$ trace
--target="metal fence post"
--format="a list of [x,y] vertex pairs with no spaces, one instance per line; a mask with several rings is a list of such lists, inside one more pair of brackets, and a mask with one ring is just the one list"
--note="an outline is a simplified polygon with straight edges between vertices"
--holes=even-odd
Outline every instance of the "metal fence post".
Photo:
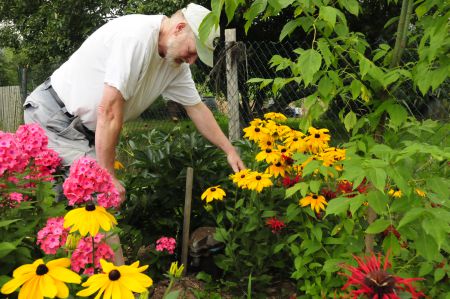
[[226,67],[227,89],[228,112],[229,118],[229,137],[231,141],[238,140],[240,137],[240,133],[239,100],[238,83],[237,62],[236,51],[234,48],[236,44],[236,29],[225,29],[225,46],[227,50],[226,55]]

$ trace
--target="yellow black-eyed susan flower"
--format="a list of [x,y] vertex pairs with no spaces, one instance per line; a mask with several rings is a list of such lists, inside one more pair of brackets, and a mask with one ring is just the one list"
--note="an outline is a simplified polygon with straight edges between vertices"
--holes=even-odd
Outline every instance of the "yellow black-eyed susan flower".
[[87,288],[78,292],[76,296],[86,297],[90,296],[98,291],[98,292],[95,298],[100,298],[103,293],[103,298],[125,299],[134,298],[133,293],[143,293],[147,291],[147,288],[153,284],[153,280],[148,276],[142,273],[144,271],[149,267],[147,266],[139,267],[139,260],[131,265],[116,266],[102,259],[100,261],[103,273],[92,275],[82,286]]
[[272,175],[275,179],[276,178],[279,176],[284,177],[286,174],[286,167],[281,161],[277,161],[279,162],[272,164],[267,167],[265,172]]
[[269,112],[265,114],[264,113],[264,118],[268,120],[279,121],[286,121],[287,119],[287,118],[284,114],[275,112]]
[[401,190],[397,188],[393,188],[388,191],[388,194],[393,197],[398,198],[402,197],[402,195],[403,195]]
[[250,172],[248,176],[247,184],[247,188],[250,190],[254,190],[258,192],[262,192],[263,188],[268,187],[273,185],[273,183],[271,179],[272,175],[268,174],[265,174],[257,172]]
[[28,298],[39,299],[46,297],[52,298],[56,297],[61,298],[67,298],[69,295],[69,290],[65,283],[73,283],[77,284],[81,283],[81,276],[66,268],[70,266],[70,259],[66,258],[61,258],[46,263],[41,259],[39,259],[30,264],[23,265],[14,270],[12,279],[4,284],[1,289],[1,293],[6,294],[10,294],[20,287],[19,298],[28,299]]
[[258,153],[255,158],[258,161],[262,161],[264,160],[269,164],[275,163],[281,159],[281,152],[280,152],[277,150],[269,148],[266,148],[266,149]]
[[269,134],[269,133],[268,129],[260,125],[258,126],[252,126],[252,125],[248,127],[243,129],[244,133],[245,131],[244,138],[247,138],[252,141],[258,142]]
[[328,147],[328,142],[331,138],[329,134],[328,135],[329,130],[327,129],[318,129],[311,127],[308,130],[309,135],[305,137],[305,141],[307,144],[309,150],[313,153],[317,153],[322,151],[326,148]]
[[247,186],[248,174],[250,173],[250,169],[245,169],[231,175],[230,176],[230,177],[234,183],[238,185],[238,187],[242,188],[243,189],[247,188]]
[[326,201],[325,197],[321,195],[311,194],[307,196],[301,199],[300,198],[299,204],[303,207],[310,205],[312,210],[318,213],[322,210],[325,210],[325,205],[329,204]]
[[113,215],[107,212],[105,208],[101,206],[97,206],[93,204],[87,204],[85,207],[74,209],[70,211],[65,215],[64,220],[64,228],[71,228],[70,233],[77,231],[79,232],[81,236],[85,236],[89,233],[91,236],[96,236],[99,231],[100,227],[106,232],[112,229],[114,225],[117,225],[117,222]]
[[304,152],[307,148],[304,138],[305,136],[302,132],[294,130],[291,130],[284,141],[284,145],[292,152],[296,152],[296,151],[300,152]]
[[426,195],[426,192],[418,188],[415,188],[415,193],[421,197],[426,197],[427,193]]
[[211,187],[204,191],[202,195],[201,194],[201,199],[206,201],[208,203],[216,199],[217,200],[223,200],[223,199],[226,195],[225,191],[219,187],[221,186],[219,185],[217,186]]

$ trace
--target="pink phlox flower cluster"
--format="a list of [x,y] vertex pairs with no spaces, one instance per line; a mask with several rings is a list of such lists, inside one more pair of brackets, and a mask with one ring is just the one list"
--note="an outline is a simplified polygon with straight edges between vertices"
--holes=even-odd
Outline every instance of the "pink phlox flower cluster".
[[43,251],[47,254],[56,254],[57,250],[65,244],[68,235],[69,229],[65,229],[63,226],[64,221],[64,217],[54,217],[47,220],[46,226],[39,231],[37,235],[37,243]]
[[[4,175],[7,177],[15,177],[21,174],[26,174],[25,179],[29,181],[39,179],[52,180],[52,175],[60,164],[60,159],[55,151],[47,147],[48,143],[48,139],[44,130],[37,124],[26,124],[19,127],[15,134],[7,133],[0,131],[0,176]],[[21,187],[26,188],[30,186],[26,185]],[[31,171],[27,171],[27,165]]]
[[[73,252],[71,258],[71,267],[74,271],[88,275],[92,275],[94,273],[94,269],[92,266],[92,237],[82,239],[78,242],[77,247]],[[104,238],[104,234],[97,234],[94,239],[95,247],[95,256],[94,267],[98,269],[101,267],[100,263],[100,259],[112,260],[114,253],[110,246],[105,243]]]
[[21,149],[15,138],[14,134],[0,131],[0,175],[15,173],[22,173],[28,164],[28,160],[25,155],[21,152]]
[[64,194],[68,199],[70,205],[81,204],[94,199],[96,194],[98,204],[106,208],[114,207],[118,207],[120,203],[120,197],[112,181],[111,175],[97,163],[94,159],[87,157],[83,157],[73,163],[70,169],[69,177],[65,181],[63,185]]
[[22,148],[23,153],[31,157],[35,157],[43,150],[47,149],[48,141],[48,137],[47,137],[44,129],[37,124],[27,124],[19,127],[15,133],[17,141],[18,141]]
[[176,241],[174,238],[168,237],[162,237],[156,241],[156,250],[160,252],[166,250],[171,254],[173,254],[176,247]]

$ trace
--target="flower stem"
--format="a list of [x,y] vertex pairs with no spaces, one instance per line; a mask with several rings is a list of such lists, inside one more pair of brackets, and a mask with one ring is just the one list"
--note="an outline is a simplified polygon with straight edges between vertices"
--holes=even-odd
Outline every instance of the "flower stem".
[[170,282],[164,293],[163,297],[162,297],[163,299],[166,298],[166,297],[169,293],[171,288],[172,288],[174,281],[173,277],[172,279],[171,277]]

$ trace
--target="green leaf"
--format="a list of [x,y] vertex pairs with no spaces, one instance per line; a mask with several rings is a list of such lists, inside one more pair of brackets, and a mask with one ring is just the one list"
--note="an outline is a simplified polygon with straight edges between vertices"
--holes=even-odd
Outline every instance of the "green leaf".
[[364,202],[367,201],[367,197],[366,194],[358,194],[357,196],[353,197],[351,201],[350,202],[350,211],[352,215],[354,215]]
[[447,225],[447,223],[436,218],[426,217],[422,222],[422,227],[427,234],[433,237],[436,242],[438,246],[440,249],[445,239],[447,234],[446,233],[445,228]]
[[215,28],[218,26],[219,20],[217,16],[211,12],[205,17],[200,25],[199,30],[199,39],[202,41],[206,41],[209,35],[213,28]]
[[275,254],[282,250],[284,248],[285,244],[283,243],[279,244],[277,244],[274,249],[273,252]]
[[355,79],[351,82],[350,89],[352,94],[352,98],[355,99],[360,95],[361,91],[362,84],[359,80]]
[[391,223],[391,221],[384,219],[377,219],[371,224],[369,226],[366,230],[365,232],[369,234],[374,234],[379,233],[385,230]]
[[351,111],[345,116],[344,121],[345,128],[348,132],[353,128],[357,121],[356,114],[352,111]]
[[438,246],[432,237],[426,234],[421,233],[423,234],[419,234],[417,239],[416,239],[414,243],[418,253],[419,254],[429,261],[437,261],[439,257],[439,251]]
[[351,199],[346,197],[339,197],[329,201],[327,206],[326,209],[326,215],[334,214],[336,215],[345,214],[348,209]]
[[312,234],[316,237],[317,241],[321,242],[322,240],[322,229],[318,226],[313,226],[313,228],[311,230]]
[[435,270],[434,275],[434,279],[435,283],[443,279],[446,274],[446,272],[443,268],[439,268]]
[[324,75],[319,82],[318,87],[319,95],[320,93],[323,97],[327,97],[332,92],[333,88],[333,83],[329,77],[325,75]]
[[234,17],[236,9],[238,5],[238,0],[229,0],[225,1],[225,10],[228,22],[228,24],[231,22]]
[[1,242],[0,245],[0,258],[2,258],[4,257],[16,249],[16,245],[12,243],[8,242]]
[[390,105],[387,107],[387,111],[390,117],[390,122],[394,127],[398,127],[405,122],[408,116],[408,114],[406,110],[403,106],[396,104],[392,104],[394,105]]
[[385,214],[386,210],[387,200],[387,196],[379,191],[375,190],[374,190],[367,193],[367,199],[370,207],[378,214]]
[[181,290],[174,290],[176,291],[172,291],[163,298],[165,299],[177,299],[179,295]]
[[344,262],[343,261],[342,259],[327,259],[324,264],[323,267],[323,271],[325,271],[327,273],[333,273],[338,271],[342,268],[341,267],[340,265]]
[[401,248],[399,242],[399,241],[395,235],[391,233],[389,233],[384,239],[382,245],[385,252],[391,251],[393,255],[398,255],[400,252]]
[[317,194],[319,193],[319,190],[321,185],[321,181],[314,180],[312,181],[311,181],[309,185],[309,189],[310,189],[312,193]]
[[320,18],[325,21],[329,24],[331,28],[334,28],[336,21],[337,12],[336,8],[329,6],[320,6],[319,17]]
[[0,221],[0,228],[2,227],[6,227],[13,223],[22,220],[20,219],[11,219],[13,220],[8,220]]
[[371,62],[365,57],[361,54],[359,58],[360,58],[359,63],[360,72],[362,77],[363,77],[370,71],[371,67]]
[[306,86],[307,86],[311,83],[316,72],[320,69],[322,60],[322,57],[320,53],[313,49],[309,49],[305,51],[304,51],[302,55],[300,57],[298,62],[300,69],[301,74],[302,74],[305,85]]
[[401,220],[400,221],[397,228],[399,229],[405,225],[419,218],[426,210],[423,208],[412,208],[412,209],[405,213],[405,214]]
[[421,277],[422,277],[430,273],[433,269],[434,268],[432,263],[425,262],[420,264],[422,265],[420,266],[418,275]]
[[449,181],[441,177],[432,177],[434,178],[427,179],[427,187],[428,187],[440,196],[440,197],[447,198],[448,194],[450,194],[449,185]]
[[245,28],[245,33],[248,33],[248,29],[249,29],[253,21],[256,17],[257,16],[265,10],[267,6],[267,0],[257,0],[252,3],[252,4],[250,8],[244,13],[244,18],[248,21],[245,23],[244,30]]
[[279,41],[281,42],[285,37],[290,35],[297,27],[301,25],[298,19],[295,19],[290,21],[284,25],[282,30],[280,34]]
[[359,10],[359,4],[357,0],[341,0],[340,2],[345,8],[348,11],[352,14],[356,16],[358,16]]
[[313,160],[310,162],[304,167],[303,172],[303,176],[305,176],[312,173],[313,172],[317,169],[318,169],[321,164],[321,162],[316,160]]
[[328,43],[325,39],[321,38],[317,41],[317,46],[327,66],[330,66],[332,62],[334,57],[329,48],[329,44]]
[[387,175],[385,170],[380,168],[371,168],[367,169],[367,177],[379,191],[384,192],[384,190],[386,183]]

